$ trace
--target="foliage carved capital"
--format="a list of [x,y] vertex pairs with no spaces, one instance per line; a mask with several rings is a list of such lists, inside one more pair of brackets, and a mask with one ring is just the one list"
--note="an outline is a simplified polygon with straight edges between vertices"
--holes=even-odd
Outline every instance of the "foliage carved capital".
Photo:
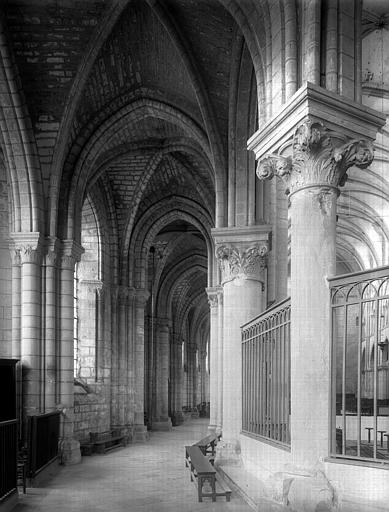
[[308,120],[298,126],[294,134],[292,148],[292,156],[284,156],[276,154],[268,154],[258,161],[257,168],[257,175],[260,180],[270,179],[276,176],[282,179],[285,184],[287,194],[291,194],[300,189],[312,186],[328,186],[336,188],[344,185],[347,179],[347,172],[350,167],[355,166],[365,170],[373,161],[373,146],[370,141],[362,140],[350,140],[339,144],[340,137],[327,129],[322,123]]
[[260,280],[261,273],[267,264],[268,247],[267,243],[254,243],[247,247],[230,243],[226,243],[216,246],[216,254],[222,273],[223,283],[237,279],[251,279]]

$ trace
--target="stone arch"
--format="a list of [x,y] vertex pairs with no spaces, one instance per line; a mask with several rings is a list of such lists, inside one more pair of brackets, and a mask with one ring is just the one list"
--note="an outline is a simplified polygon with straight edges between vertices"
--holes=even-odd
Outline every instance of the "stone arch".
[[[151,157],[146,170],[137,185],[133,198],[133,204],[126,221],[125,234],[123,238],[123,248],[128,246],[131,235],[134,225],[136,213],[144,192],[148,183],[164,157],[175,151],[180,151],[187,152],[188,148],[186,145],[176,144],[169,144],[167,147],[162,149]],[[192,154],[197,157],[201,157],[201,154],[194,149]],[[190,176],[189,177],[191,182],[195,185],[198,183]],[[210,208],[208,211],[212,211]]]
[[[157,303],[162,317],[170,317],[171,315],[174,290],[180,280],[185,279],[196,271],[207,272],[206,258],[200,255],[194,255],[185,259],[179,263],[176,268],[171,270],[165,277],[158,292]],[[174,273],[174,279],[172,278]]]
[[[144,98],[131,103],[117,112],[104,122],[93,134],[84,147],[78,159],[72,176],[68,199],[63,220],[65,224],[62,229],[67,233],[66,238],[72,237],[79,239],[79,216],[78,205],[84,194],[92,169],[100,164],[99,160],[103,154],[100,148],[105,148],[118,132],[146,117],[156,117],[181,127],[183,131],[195,140],[199,145],[209,161],[213,164],[213,160],[206,136],[193,120],[170,105]],[[221,177],[216,175],[216,188],[221,187]]]
[[[144,288],[146,281],[146,266],[148,251],[154,238],[163,227],[178,219],[184,220],[193,225],[198,229],[203,236],[207,247],[208,261],[212,262],[211,256],[213,252],[213,243],[211,239],[210,233],[212,225],[208,214],[192,201],[178,197],[171,197],[150,208],[138,222],[132,234],[131,240],[127,250],[128,258],[128,266],[123,271],[125,282],[128,281],[129,285],[138,288]],[[212,268],[208,268],[208,282],[212,273]]]
[[11,227],[11,232],[36,232],[43,231],[44,204],[43,199],[42,183],[36,145],[27,106],[24,98],[21,93],[20,80],[14,58],[6,39],[6,33],[3,21],[0,19],[0,92],[2,99],[0,110],[0,146],[3,150],[4,160],[7,173],[7,178],[10,185]]
[[64,108],[64,115],[62,118],[54,151],[50,175],[50,183],[49,212],[55,210],[55,201],[58,196],[58,188],[60,184],[59,172],[61,172],[64,162],[73,119],[77,108],[81,100],[83,91],[98,54],[116,22],[126,6],[126,2],[120,1],[107,8],[104,14],[105,18],[97,25],[94,33],[90,40],[87,48],[83,55],[83,59],[72,82],[72,86],[68,95],[66,104]]

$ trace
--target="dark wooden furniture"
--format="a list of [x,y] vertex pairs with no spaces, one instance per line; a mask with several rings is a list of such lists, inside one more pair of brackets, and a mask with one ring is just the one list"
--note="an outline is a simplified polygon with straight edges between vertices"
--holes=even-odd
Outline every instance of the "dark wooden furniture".
[[383,434],[386,433],[386,430],[377,430],[377,433],[381,434],[380,435],[380,444],[382,448],[383,445]]
[[387,450],[389,453],[389,434],[383,434],[384,438],[385,436],[387,440]]
[[124,435],[121,435],[119,431],[112,430],[99,433],[90,432],[90,445],[92,445],[92,451],[100,454],[109,452],[110,451],[126,444],[126,440]]
[[18,424],[16,404],[16,364],[19,360],[7,359],[0,359],[0,387],[1,391],[0,396],[0,504],[4,503],[17,493],[17,458],[18,436]]
[[[210,434],[194,444],[193,446],[198,446],[201,450],[204,455],[210,454],[213,458],[215,454],[215,448],[217,443],[221,436],[213,433],[212,433]],[[212,461],[214,459],[211,459],[211,463]]]
[[[216,496],[226,496],[226,501],[230,501],[231,492],[221,479],[217,479],[217,473],[214,467],[210,463],[199,446],[193,445],[185,447],[186,459],[186,465],[190,470],[190,478],[192,482],[196,483],[198,491],[198,501],[202,502],[204,497],[211,497],[213,502],[216,501]],[[208,482],[211,491],[204,490],[204,484]]]
[[373,427],[365,427],[366,430],[368,430],[368,443],[372,442],[371,441],[371,430],[375,430],[374,429]]

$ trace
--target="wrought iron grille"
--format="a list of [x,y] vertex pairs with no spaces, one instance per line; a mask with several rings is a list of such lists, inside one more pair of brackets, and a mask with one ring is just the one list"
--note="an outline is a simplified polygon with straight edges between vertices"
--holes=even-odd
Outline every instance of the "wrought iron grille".
[[290,319],[291,313],[290,298],[273,307],[242,327],[242,374],[243,378],[242,425],[243,432],[252,435],[269,439],[283,445],[290,445]]
[[59,432],[60,424],[60,411],[54,412],[28,417],[29,445],[29,476],[33,477],[58,457]]
[[332,318],[332,405],[331,432],[331,453],[333,457],[353,459],[383,463],[389,463],[389,360],[388,356],[389,334],[389,266],[371,271],[357,273],[330,279]]

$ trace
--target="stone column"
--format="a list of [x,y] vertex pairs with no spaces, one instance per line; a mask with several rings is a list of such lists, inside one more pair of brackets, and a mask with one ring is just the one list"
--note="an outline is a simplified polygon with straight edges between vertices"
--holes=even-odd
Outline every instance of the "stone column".
[[108,384],[108,377],[106,373],[107,367],[105,359],[106,342],[105,335],[105,298],[106,290],[104,284],[101,283],[96,286],[96,313],[97,317],[96,324],[97,328],[96,337],[95,362],[95,378],[96,382],[100,382],[102,384]]
[[58,244],[58,240],[48,240],[46,252],[44,259],[44,284],[45,288],[44,317],[44,334],[43,338],[45,344],[44,348],[45,388],[45,412],[51,411],[55,410],[58,402],[57,389],[57,349],[56,345],[57,339],[57,276]]
[[216,431],[218,434],[222,434],[223,416],[223,288],[218,286],[217,293],[218,304],[217,308],[218,330],[217,353],[217,392]]
[[187,356],[186,360],[187,364],[187,404],[192,410],[195,405],[194,401],[195,389],[195,371],[196,363],[195,359],[196,351],[196,345],[192,343],[187,343]]
[[117,356],[118,378],[117,382],[118,386],[117,405],[117,413],[115,421],[115,427],[124,428],[126,427],[127,389],[127,365],[128,359],[127,355],[128,347],[127,316],[127,300],[129,291],[127,286],[119,286],[118,301],[118,333]]
[[21,264],[20,249],[16,247],[11,247],[12,271],[12,346],[12,357],[21,360]]
[[218,310],[218,287],[214,288],[207,288],[207,292],[210,309],[210,352],[209,356],[210,366],[210,419],[208,429],[215,432],[217,425],[218,391]]
[[268,227],[258,227],[213,230],[216,244],[216,254],[221,270],[224,302],[223,311],[223,433],[222,442],[218,446],[217,464],[221,465],[226,464],[240,464],[240,449],[239,436],[242,425],[242,367],[241,326],[261,312],[265,306],[265,276],[266,258],[268,250]]
[[148,440],[148,435],[147,428],[144,423],[144,395],[145,373],[145,354],[144,350],[145,336],[145,317],[144,313],[146,303],[149,297],[149,291],[142,289],[137,289],[135,292],[135,325],[134,348],[134,400],[135,404],[134,425],[134,442],[143,442]]
[[172,413],[174,417],[174,421],[173,426],[181,424],[184,420],[182,410],[182,385],[183,381],[182,352],[182,340],[177,333],[173,333],[172,342],[172,360],[170,365],[171,369],[171,386],[172,392],[171,405]]
[[328,131],[321,123],[308,120],[297,127],[294,137],[291,156],[268,155],[259,161],[257,173],[260,180],[277,176],[283,179],[290,199],[291,227],[291,304],[292,312],[291,335],[291,439],[292,459],[297,467],[313,470],[322,459],[328,455],[329,440],[330,388],[330,296],[326,277],[335,275],[336,253],[336,202],[339,192],[338,187],[345,183],[347,170],[354,165],[364,169],[373,161],[372,145],[362,140],[344,142],[345,138]]
[[156,336],[155,338],[157,359],[154,364],[156,365],[156,397],[154,407],[154,416],[152,424],[153,430],[171,430],[172,426],[171,420],[168,415],[168,390],[169,368],[170,336],[169,319],[158,319],[156,327]]
[[118,414],[118,305],[119,287],[114,285],[111,289],[111,355],[110,359],[111,365],[111,424],[115,425],[119,423]]
[[21,264],[20,249],[11,246],[10,250],[12,263],[12,320],[11,324],[12,332],[12,358],[18,359],[19,363],[16,365],[17,391],[17,409],[19,416],[18,418],[21,425],[23,420],[22,415],[22,394],[21,349]]
[[63,242],[63,251],[60,263],[59,300],[60,305],[59,314],[59,338],[58,369],[59,379],[58,394],[59,402],[58,407],[62,409],[61,440],[60,447],[62,463],[66,464],[71,464],[80,462],[81,458],[79,442],[73,439],[74,411],[74,271],[76,262],[80,261],[81,255],[83,251],[82,247],[76,242],[72,240],[67,240]]
[[[42,360],[41,303],[41,273],[42,251],[42,241],[39,233],[12,234],[15,251],[20,255],[20,319],[20,353],[22,373],[23,417],[40,413],[44,411],[44,386]],[[14,308],[19,309],[16,294],[14,298]],[[13,272],[19,274],[15,267]],[[16,345],[13,350],[18,351]]]

